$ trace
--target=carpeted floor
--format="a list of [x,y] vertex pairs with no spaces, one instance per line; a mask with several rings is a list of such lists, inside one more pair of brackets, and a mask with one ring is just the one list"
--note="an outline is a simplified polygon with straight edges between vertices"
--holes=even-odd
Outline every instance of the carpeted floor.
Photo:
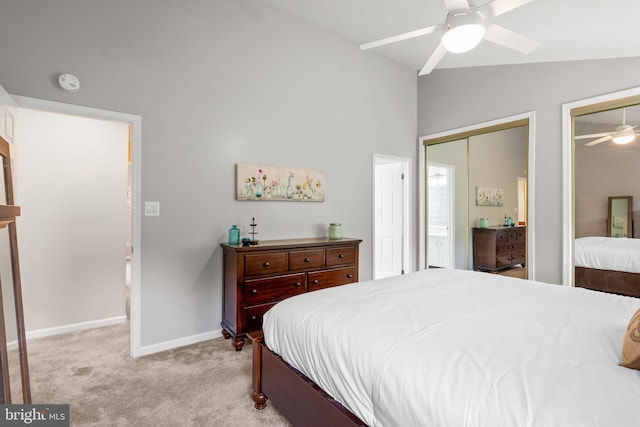
[[[242,352],[233,351],[229,342],[221,338],[133,360],[129,355],[129,323],[28,341],[28,349],[33,403],[70,403],[71,426],[287,426],[291,425],[270,405],[263,411],[254,410],[251,398],[251,352],[248,344]],[[14,404],[22,401],[17,353],[14,349],[10,356],[12,379],[11,384]]]

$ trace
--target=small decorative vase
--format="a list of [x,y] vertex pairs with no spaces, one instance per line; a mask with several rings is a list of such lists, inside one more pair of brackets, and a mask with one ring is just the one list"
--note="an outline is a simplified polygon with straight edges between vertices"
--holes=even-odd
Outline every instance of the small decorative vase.
[[342,231],[341,224],[339,223],[330,223],[328,230],[328,235],[329,239],[333,240],[337,240],[342,238]]
[[263,187],[259,180],[256,182],[255,197],[259,198],[262,197],[263,193]]
[[240,242],[240,231],[237,225],[233,225],[229,230],[229,245],[238,245]]

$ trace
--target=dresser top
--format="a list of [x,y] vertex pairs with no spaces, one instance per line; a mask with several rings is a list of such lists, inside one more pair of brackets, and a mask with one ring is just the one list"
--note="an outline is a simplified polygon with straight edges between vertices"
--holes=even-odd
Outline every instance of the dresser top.
[[526,225],[503,226],[502,225],[498,226],[480,227],[474,227],[472,228],[485,229],[500,230],[509,229],[522,228],[526,228]]
[[334,246],[338,246],[346,244],[358,244],[363,240],[345,237],[338,239],[330,239],[327,237],[321,237],[319,238],[308,238],[279,240],[265,240],[259,241],[259,245],[243,246],[241,242],[239,245],[230,245],[226,243],[219,244],[226,250],[233,250],[238,252],[249,251],[255,251],[271,249],[309,247],[320,246],[326,246],[330,245]]

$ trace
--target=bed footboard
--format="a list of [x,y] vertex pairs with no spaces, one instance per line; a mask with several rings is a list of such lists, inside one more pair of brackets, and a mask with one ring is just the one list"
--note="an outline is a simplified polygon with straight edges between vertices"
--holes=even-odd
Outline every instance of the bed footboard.
[[294,425],[344,427],[366,426],[366,424],[320,388],[303,374],[288,364],[280,357],[269,349],[264,341],[262,331],[256,331],[248,334],[252,342],[253,370],[253,391],[252,396],[256,409],[265,409],[267,399],[271,400],[278,411]]
[[640,297],[640,273],[632,273],[617,271],[595,269],[580,267],[575,267],[575,286],[600,291],[634,297]]

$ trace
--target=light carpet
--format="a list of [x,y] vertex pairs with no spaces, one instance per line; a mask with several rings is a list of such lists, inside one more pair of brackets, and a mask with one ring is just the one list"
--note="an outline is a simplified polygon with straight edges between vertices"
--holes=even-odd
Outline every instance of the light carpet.
[[[70,425],[78,426],[291,426],[270,404],[262,411],[254,409],[251,397],[251,348],[248,343],[242,352],[234,351],[229,341],[220,338],[144,357],[133,359],[129,356],[129,323],[82,331],[28,341],[28,349],[33,403],[70,403]],[[22,401],[17,351],[10,351],[11,386],[14,404]]]

